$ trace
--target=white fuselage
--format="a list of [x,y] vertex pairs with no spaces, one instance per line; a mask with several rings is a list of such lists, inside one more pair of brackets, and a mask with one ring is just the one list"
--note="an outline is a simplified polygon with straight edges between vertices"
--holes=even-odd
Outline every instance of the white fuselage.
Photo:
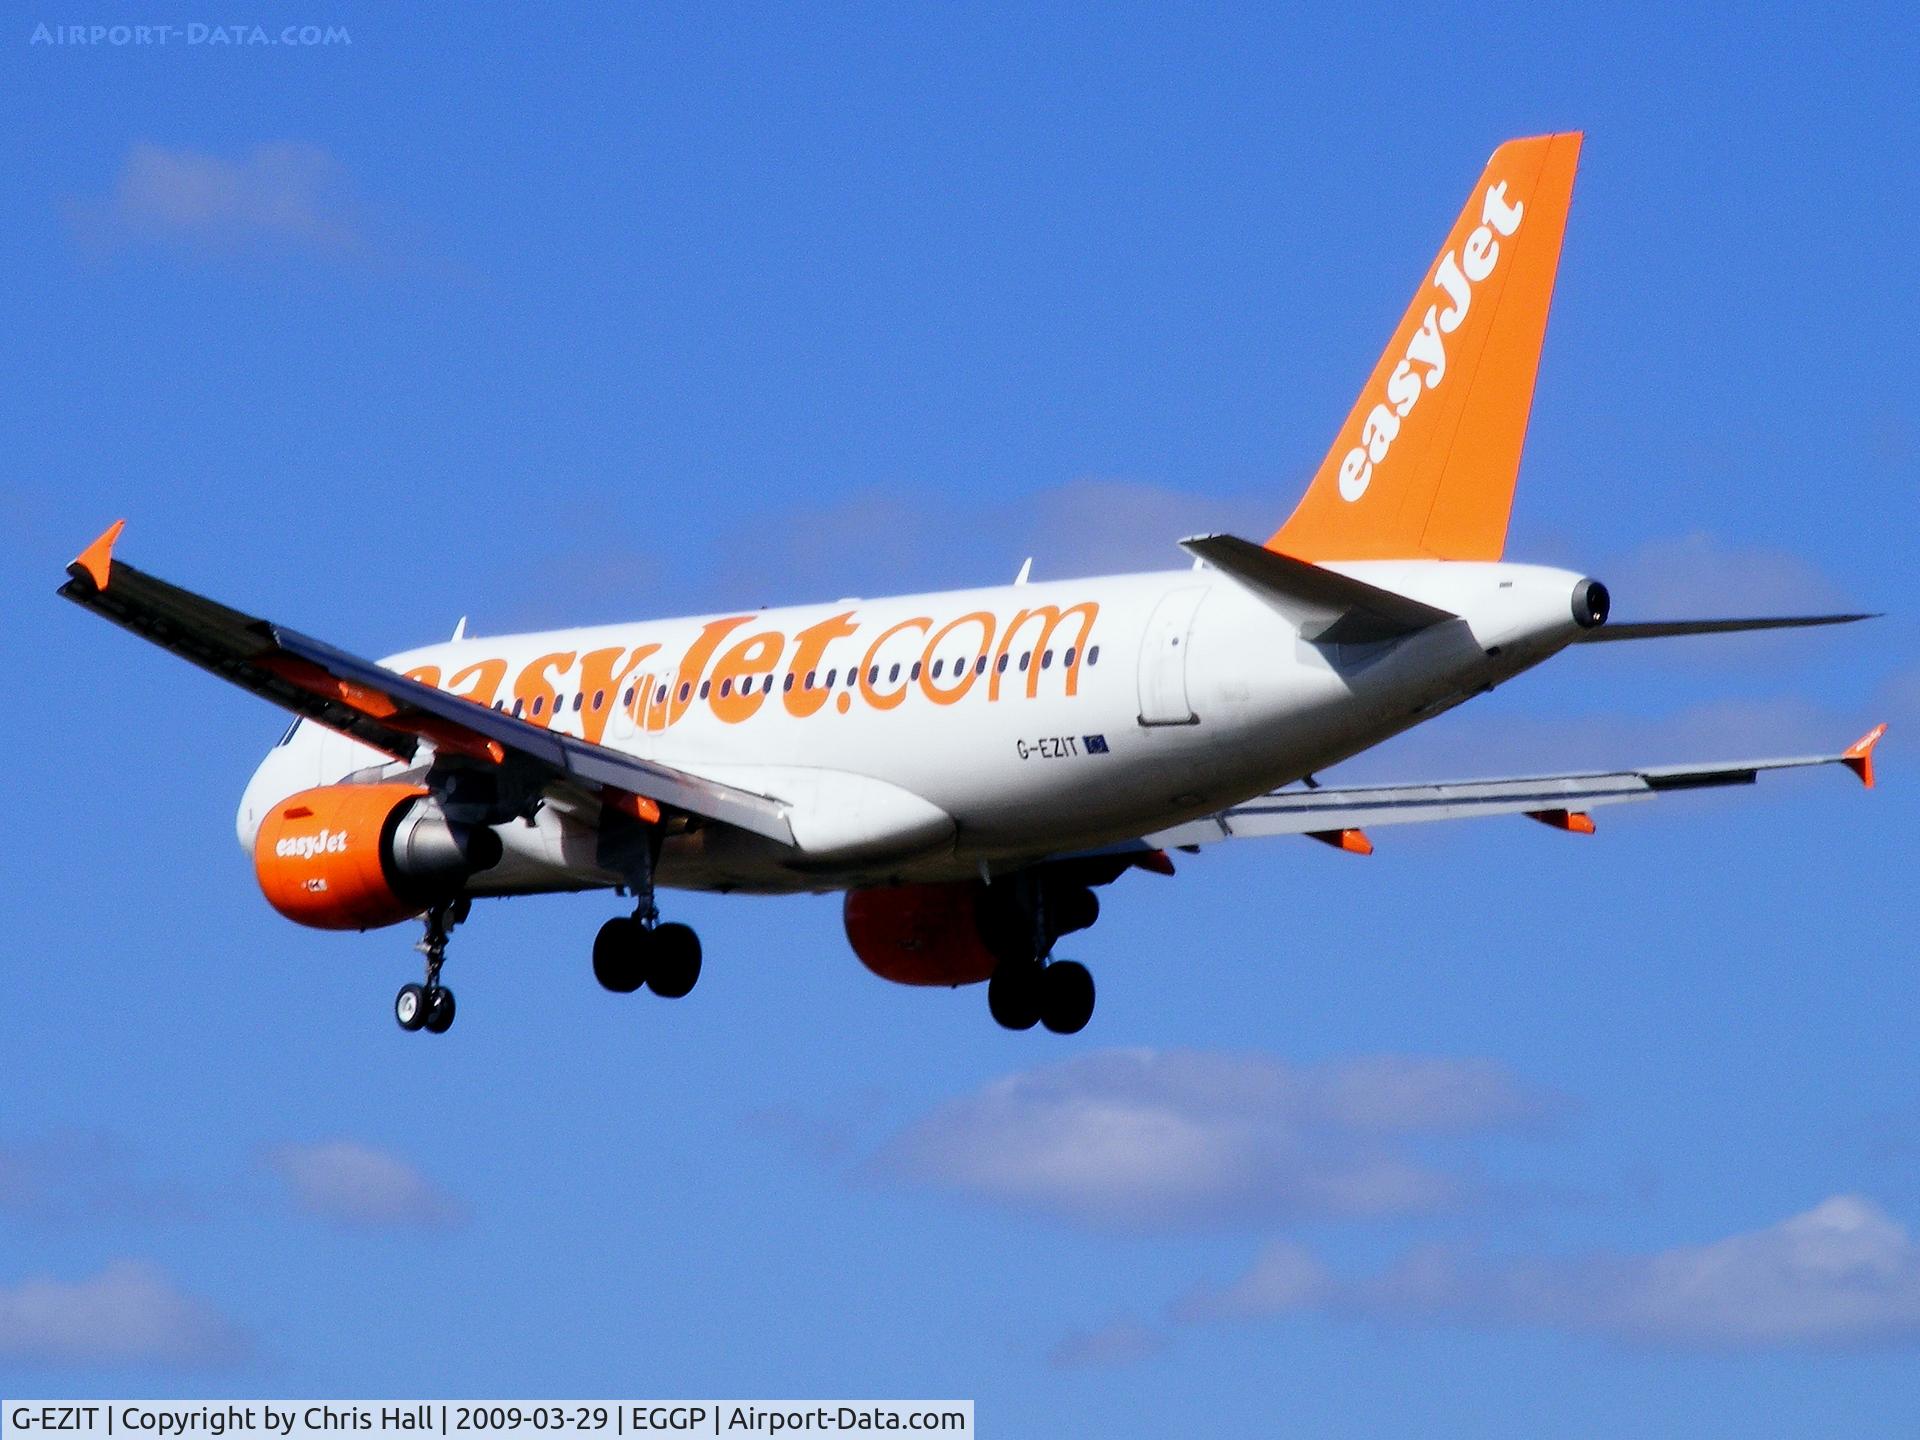
[[[1260,794],[1355,754],[1551,656],[1579,634],[1569,601],[1579,576],[1555,569],[1499,563],[1383,561],[1328,566],[1462,617],[1394,641],[1352,646],[1310,644],[1268,603],[1223,572],[1206,568],[888,598],[448,642],[391,656],[388,666],[542,725],[787,802],[797,844],[791,848],[727,827],[706,827],[668,840],[657,875],[662,886],[723,890],[829,890],[901,879],[949,880],[1132,839]],[[595,865],[595,811],[548,804],[531,820],[498,826],[506,858],[469,885],[477,894],[610,886],[622,878]],[[267,807],[295,791],[372,771],[397,775],[408,768],[338,733],[304,723],[259,766],[236,817],[248,847]]]

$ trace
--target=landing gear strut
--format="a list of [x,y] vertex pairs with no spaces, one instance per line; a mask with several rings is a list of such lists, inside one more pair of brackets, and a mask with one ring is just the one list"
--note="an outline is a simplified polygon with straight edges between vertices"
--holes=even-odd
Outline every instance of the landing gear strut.
[[462,896],[459,900],[436,903],[427,910],[425,935],[415,948],[425,956],[425,984],[404,984],[396,994],[394,1008],[396,1021],[403,1030],[411,1032],[423,1029],[436,1034],[445,1033],[452,1025],[456,1013],[453,993],[438,982],[450,931],[469,914],[470,900]]

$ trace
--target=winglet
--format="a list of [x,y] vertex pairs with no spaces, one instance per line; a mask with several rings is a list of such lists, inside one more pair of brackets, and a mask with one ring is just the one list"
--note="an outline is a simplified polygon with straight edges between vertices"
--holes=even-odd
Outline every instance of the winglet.
[[1374,848],[1369,838],[1357,827],[1338,830],[1316,831],[1306,832],[1308,837],[1346,852],[1363,856],[1372,854]]
[[66,568],[76,578],[83,573],[90,578],[96,590],[105,591],[108,586],[113,548],[125,526],[125,519],[115,522],[76,557]]
[[1841,755],[1841,761],[1858,775],[1866,788],[1873,788],[1875,783],[1872,759],[1874,749],[1886,732],[1887,724],[1881,723],[1858,740]]

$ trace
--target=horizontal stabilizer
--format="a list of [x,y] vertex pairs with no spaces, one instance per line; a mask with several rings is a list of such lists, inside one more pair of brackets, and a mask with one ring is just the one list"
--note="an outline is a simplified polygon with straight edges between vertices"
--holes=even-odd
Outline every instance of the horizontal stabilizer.
[[1876,613],[1847,613],[1826,615],[1639,622],[1610,622],[1581,632],[1574,638],[1587,643],[1801,628],[1845,624],[1878,617]]
[[1181,540],[1182,547],[1246,587],[1295,624],[1303,638],[1313,643],[1367,643],[1403,636],[1458,617],[1452,613],[1230,535],[1216,534]]

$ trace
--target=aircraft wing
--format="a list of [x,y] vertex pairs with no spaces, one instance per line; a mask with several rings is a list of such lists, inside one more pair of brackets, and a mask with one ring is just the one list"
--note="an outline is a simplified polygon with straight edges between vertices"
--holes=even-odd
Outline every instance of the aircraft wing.
[[1596,806],[1652,799],[1667,792],[1754,783],[1762,772],[1837,764],[1851,768],[1869,788],[1873,783],[1872,752],[1887,727],[1883,723],[1841,753],[1600,772],[1418,784],[1284,789],[1147,836],[1130,848],[1157,850],[1189,848],[1232,838],[1289,834],[1306,835],[1357,853],[1372,852],[1364,833],[1367,827],[1519,813],[1559,828],[1590,834],[1593,828],[1588,812]]
[[116,523],[74,561],[59,594],[244,689],[407,762],[423,744],[482,763],[528,769],[541,783],[570,783],[592,795],[610,790],[639,800],[640,814],[662,807],[741,828],[791,846],[794,841],[784,802],[543,728],[405,676],[281,625],[240,612],[159,579],[111,556],[124,522]]

